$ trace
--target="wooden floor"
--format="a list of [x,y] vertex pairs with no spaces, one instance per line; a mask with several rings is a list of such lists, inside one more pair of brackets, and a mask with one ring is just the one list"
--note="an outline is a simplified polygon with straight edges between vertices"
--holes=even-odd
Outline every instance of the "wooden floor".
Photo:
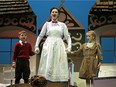
[[[45,86],[37,86],[40,87],[69,87],[67,83],[50,83]],[[17,84],[8,86],[6,87],[33,87],[29,84]]]
[[[6,65],[4,69],[3,67],[5,66],[0,66],[0,83],[3,84],[7,84],[5,85],[9,84],[8,85],[12,82],[11,81],[12,78],[14,83],[14,76],[13,73],[14,75],[14,71],[15,70],[11,71],[11,68],[7,66],[6,68]],[[99,77],[105,77],[116,76],[116,64],[102,64],[101,69],[100,67]],[[74,74],[74,78],[75,86],[82,87],[86,87],[86,85],[85,80],[79,79],[79,72],[75,72]],[[61,84],[55,83],[51,83],[53,84],[47,84],[46,87],[69,87],[65,84],[59,83]],[[23,85],[19,87],[25,87]],[[23,83],[23,80],[20,81]],[[3,86],[1,87],[5,87],[7,86]],[[32,75],[34,75],[33,73]],[[75,66],[76,68],[76,65]]]
[[68,84],[66,83],[50,83],[45,86],[47,87],[68,87]]

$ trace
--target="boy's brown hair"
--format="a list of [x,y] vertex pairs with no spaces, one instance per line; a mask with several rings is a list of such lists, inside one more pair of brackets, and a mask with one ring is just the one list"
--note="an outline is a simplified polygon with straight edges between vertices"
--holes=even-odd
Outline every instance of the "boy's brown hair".
[[18,33],[19,36],[24,33],[25,33],[27,32],[23,30]]

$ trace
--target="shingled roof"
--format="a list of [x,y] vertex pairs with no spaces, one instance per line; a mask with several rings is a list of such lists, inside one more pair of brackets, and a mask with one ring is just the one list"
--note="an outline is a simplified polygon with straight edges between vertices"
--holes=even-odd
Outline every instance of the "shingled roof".
[[26,0],[0,0],[0,27],[12,26],[16,27],[15,26],[22,28],[24,28],[34,33],[36,33],[36,16],[29,5],[28,1]]
[[29,13],[33,13],[27,1],[28,0],[0,0],[0,15],[9,14],[16,14]]
[[94,12],[96,11],[97,12],[116,12],[116,0],[97,0],[92,9],[91,8],[91,12],[95,11]]
[[88,30],[94,30],[98,28],[103,26],[112,24],[116,24],[115,20],[116,18],[116,0],[96,0],[96,2],[90,11],[89,15],[88,16]]

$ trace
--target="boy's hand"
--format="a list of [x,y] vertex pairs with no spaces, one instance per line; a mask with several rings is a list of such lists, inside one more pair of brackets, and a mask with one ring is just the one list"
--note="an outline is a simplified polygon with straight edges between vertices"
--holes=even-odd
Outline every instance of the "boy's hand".
[[35,52],[37,55],[40,51],[39,48],[35,48]]
[[16,68],[16,63],[14,62],[12,62],[12,67],[15,68]]

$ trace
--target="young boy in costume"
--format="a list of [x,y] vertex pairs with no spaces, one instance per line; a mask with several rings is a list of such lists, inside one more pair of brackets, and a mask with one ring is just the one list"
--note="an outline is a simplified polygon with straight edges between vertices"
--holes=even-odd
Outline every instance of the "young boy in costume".
[[29,63],[30,56],[33,56],[35,54],[32,50],[31,44],[27,42],[27,35],[26,31],[20,31],[18,36],[20,40],[15,44],[14,49],[12,60],[12,67],[15,68],[15,84],[19,84],[20,83],[20,79],[23,78],[24,82],[24,83],[28,83],[29,82],[30,70],[30,61]]

